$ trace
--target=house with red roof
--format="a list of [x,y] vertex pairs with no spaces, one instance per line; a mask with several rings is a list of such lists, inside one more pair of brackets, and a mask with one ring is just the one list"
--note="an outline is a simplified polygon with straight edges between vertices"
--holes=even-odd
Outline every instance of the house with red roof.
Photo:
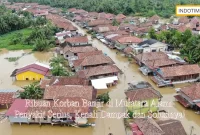
[[121,37],[117,38],[115,46],[118,50],[122,50],[129,46],[130,45],[136,45],[141,42],[142,42],[142,39],[139,38],[134,36],[123,36],[125,37]]
[[66,38],[65,41],[66,45],[68,45],[72,47],[77,47],[90,45],[91,47],[91,44],[89,42],[87,37],[85,36],[76,36],[78,37],[74,37]]
[[88,56],[82,59],[78,59],[73,61],[73,67],[74,67],[76,72],[80,70],[86,69],[97,66],[105,65],[114,64],[114,61],[108,56],[103,55],[105,54],[102,54],[98,55],[94,55]]
[[165,67],[159,68],[155,71],[155,76],[151,77],[151,78],[159,87],[164,86],[176,84],[190,82],[194,82],[199,80],[200,78],[200,68],[198,64],[195,64],[191,65],[181,65],[169,67]]
[[200,111],[200,83],[195,83],[193,84],[192,84],[188,86],[182,88],[178,91],[178,95],[176,95],[174,96],[177,101],[182,105],[187,108],[192,108],[192,109]]
[[35,64],[30,64],[21,68],[17,69],[16,69],[12,72],[11,77],[15,78],[13,79],[16,80],[20,81],[25,80],[40,80],[46,77],[50,76],[50,67],[46,65],[39,63],[33,63]]

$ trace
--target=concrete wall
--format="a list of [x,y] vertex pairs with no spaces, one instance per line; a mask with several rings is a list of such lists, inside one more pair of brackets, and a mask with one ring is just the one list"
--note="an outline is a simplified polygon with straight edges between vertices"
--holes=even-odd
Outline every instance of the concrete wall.
[[44,75],[39,74],[31,71],[27,71],[22,73],[21,73],[17,75],[16,76],[16,80],[27,80],[25,79],[32,80],[39,80],[44,78]]
[[11,123],[28,123],[28,119],[26,118],[22,118],[13,116],[9,116],[8,118]]

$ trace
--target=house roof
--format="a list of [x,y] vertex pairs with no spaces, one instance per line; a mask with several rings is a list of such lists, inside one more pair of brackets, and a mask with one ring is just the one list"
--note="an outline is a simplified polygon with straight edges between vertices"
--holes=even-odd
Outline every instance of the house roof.
[[115,31],[119,28],[117,26],[107,25],[100,25],[93,28],[93,29],[97,31],[98,32],[103,33],[104,32]]
[[162,120],[156,121],[157,123],[164,133],[163,135],[187,135],[184,128],[179,120],[171,119],[167,120]]
[[40,63],[40,65],[36,63],[35,64],[31,64],[21,68],[17,70],[15,75],[17,75],[21,73],[29,71],[37,73],[43,75],[47,75],[49,72],[49,68],[45,67],[47,66],[42,66]]
[[131,43],[138,43],[142,42],[142,39],[139,38],[134,36],[129,36],[127,37],[122,37],[117,40],[118,42],[122,44]]
[[189,21],[188,17],[187,17],[183,16],[185,17],[180,17],[178,21],[179,25],[181,23],[185,24],[190,22]]
[[168,55],[163,52],[147,52],[145,53],[139,54],[135,56],[135,58],[142,62],[149,60],[153,60],[166,59],[168,58]]
[[157,123],[151,118],[137,118],[139,119],[134,119],[134,121],[137,125],[144,135],[164,135],[164,133]]
[[127,47],[124,49],[124,53],[129,54],[133,51],[133,48],[131,47]]
[[67,86],[59,85],[51,85],[53,86],[48,86],[45,88],[44,95],[43,99],[50,99],[67,98],[81,98],[89,100],[93,100],[93,87],[91,86],[75,85],[65,85]]
[[98,55],[96,55],[88,56],[82,59],[75,60],[73,61],[74,67],[85,66],[99,65],[102,64],[112,64],[114,63],[112,59],[108,56],[106,56],[102,54]]
[[46,86],[49,85],[50,81],[50,79],[42,79],[40,82],[40,88],[45,89]]
[[50,80],[48,85],[88,85],[89,82],[86,80],[82,78],[74,77],[52,77]]
[[200,72],[200,68],[198,64],[194,64],[192,65],[183,65],[170,67],[166,67],[160,68],[161,69],[157,71],[161,74],[159,75],[161,75],[166,78],[168,78],[178,76],[183,76],[188,75],[199,74]]
[[181,32],[186,32],[184,31],[188,29],[189,30],[191,30],[191,28],[189,27],[185,27],[187,26],[183,25],[181,26],[177,29],[177,30]]
[[77,55],[79,59],[82,59],[88,56],[98,55],[103,54],[102,51],[90,51],[92,52],[79,53]]
[[126,16],[122,14],[118,14],[115,18],[116,19],[122,19],[126,18]]
[[153,88],[149,87],[150,88],[143,88],[139,89],[141,88],[131,90],[127,90],[125,93],[127,97],[130,101],[141,101],[155,98],[159,98],[160,97],[155,91]]
[[68,52],[69,51],[73,52],[74,53],[82,53],[95,51],[98,49],[91,46],[77,47],[70,47],[66,46],[64,49],[64,53]]
[[160,42],[154,39],[149,39],[147,40],[146,40],[142,42],[141,42],[137,45],[141,46],[139,45],[145,45],[146,44],[151,45],[157,42]]
[[97,20],[95,20],[88,22],[88,26],[92,26],[93,27],[98,25],[102,25],[111,24],[112,22],[113,21],[99,19]]
[[70,12],[73,12],[77,9],[75,8],[71,8],[67,10]]
[[157,15],[153,15],[155,16],[150,17],[148,21],[157,21],[161,18]]
[[10,104],[14,101],[14,97],[13,97],[15,93],[13,92],[0,92],[0,104]]
[[99,66],[93,67],[83,70],[78,71],[77,74],[79,77],[84,78],[89,78],[93,76],[103,75],[112,73],[116,73],[120,72],[120,70],[117,66],[113,65],[107,65],[105,66]]
[[26,108],[26,100],[24,99],[15,99],[13,103],[6,113],[6,116],[16,116],[16,111],[19,111],[21,113],[26,113],[28,108],[27,106]]
[[181,87],[181,92],[182,92],[186,95],[192,100],[200,100],[200,83],[196,83],[194,84],[190,84],[192,85],[182,88]]
[[87,43],[88,42],[88,38],[85,36],[79,36],[77,37],[66,38],[65,41],[68,43],[74,44],[72,43]]
[[148,67],[152,69],[157,68],[164,66],[169,66],[177,64],[179,62],[174,61],[176,60],[170,59],[158,59],[160,60],[156,59],[158,60],[153,60],[145,61],[144,64]]

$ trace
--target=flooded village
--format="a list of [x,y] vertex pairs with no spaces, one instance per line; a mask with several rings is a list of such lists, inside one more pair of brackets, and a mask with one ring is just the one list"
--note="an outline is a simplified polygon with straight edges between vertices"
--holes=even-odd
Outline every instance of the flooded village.
[[[87,135],[198,135],[200,131],[200,119],[199,115],[200,107],[200,85],[198,82],[200,79],[200,68],[198,64],[188,64],[170,44],[153,39],[147,39],[148,32],[152,27],[158,33],[165,30],[173,29],[183,32],[188,29],[194,33],[198,33],[200,19],[196,18],[189,19],[186,17],[182,17],[170,23],[156,15],[149,18],[139,17],[132,17],[121,14],[115,15],[107,13],[88,12],[84,10],[74,8],[68,9],[66,13],[62,13],[60,9],[34,3],[15,3],[11,5],[7,3],[5,6],[10,9],[23,10],[33,13],[34,16],[42,16],[46,18],[62,31],[55,34],[56,40],[56,44],[54,48],[47,52],[40,52],[28,50],[9,51],[6,49],[0,49],[0,135],[19,135],[24,134],[37,135],[80,135],[78,134]],[[43,96],[35,101],[48,102],[48,106],[31,107],[31,106],[26,107],[27,100],[23,98],[19,98],[20,93],[24,91],[24,87],[36,81],[39,81],[39,87],[43,92]],[[52,75],[52,58],[65,58],[68,69],[73,75],[60,76]],[[100,102],[98,96],[108,93],[110,101],[98,108],[83,105],[82,99],[93,102]],[[106,112],[103,117],[91,118],[78,118],[76,114],[77,109],[79,114],[84,114],[92,112],[96,112],[98,116],[102,116],[102,112]],[[67,107],[54,107],[55,98],[63,103],[69,102],[72,103],[80,103],[78,107],[73,106]],[[117,114],[130,113],[132,118],[123,118],[118,119],[110,114]],[[31,117],[16,117],[16,110],[22,113],[29,113]],[[57,113],[69,114],[58,119],[52,116]],[[12,62],[7,59],[10,57],[20,57],[17,61]],[[38,118],[32,114],[42,112],[44,117]],[[120,105],[120,101],[126,102],[126,106]],[[119,106],[110,105],[115,102]],[[27,101],[33,102],[33,97]],[[196,28],[190,28],[191,25]]]

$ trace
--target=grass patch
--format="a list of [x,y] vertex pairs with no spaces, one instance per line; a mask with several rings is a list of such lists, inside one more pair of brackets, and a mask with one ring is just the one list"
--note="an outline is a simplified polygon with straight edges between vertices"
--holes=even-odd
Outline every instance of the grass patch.
[[[8,33],[0,36],[0,48],[5,48],[9,50],[15,50],[28,49],[32,49],[33,47],[33,45],[27,45],[23,43],[22,39],[25,39],[31,34],[32,30],[31,28],[28,28],[24,29],[11,32]],[[17,39],[21,41],[17,41],[19,42],[15,44],[16,43],[12,43],[16,41],[13,40],[17,40]],[[20,40],[18,36],[21,35]]]

